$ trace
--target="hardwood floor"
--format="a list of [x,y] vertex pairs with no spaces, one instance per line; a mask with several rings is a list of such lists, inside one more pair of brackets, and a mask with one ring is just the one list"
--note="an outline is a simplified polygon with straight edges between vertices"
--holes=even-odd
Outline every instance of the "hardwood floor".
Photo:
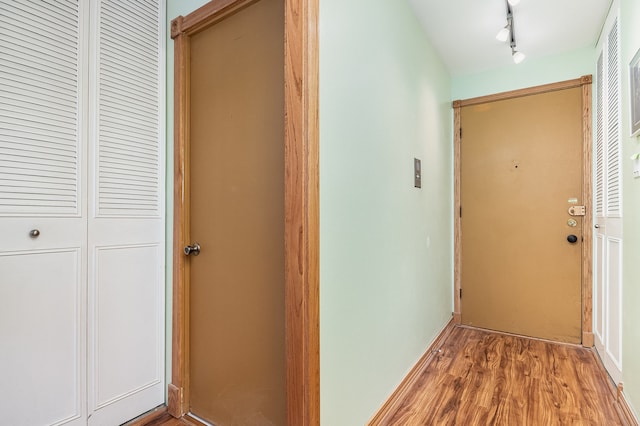
[[[582,425],[606,426],[627,425],[618,414],[616,399],[608,378],[593,350],[574,345],[554,343],[465,327],[455,326],[409,391],[394,411],[385,416],[383,422],[370,424],[390,426],[455,425],[463,426],[490,425],[519,426]],[[185,419],[174,419],[167,412],[143,426],[197,426],[198,422]]]
[[615,398],[604,372],[593,351],[579,346],[553,343],[464,327],[455,327],[436,355],[421,374],[401,404],[380,424],[389,425],[529,425],[624,425],[617,412]]

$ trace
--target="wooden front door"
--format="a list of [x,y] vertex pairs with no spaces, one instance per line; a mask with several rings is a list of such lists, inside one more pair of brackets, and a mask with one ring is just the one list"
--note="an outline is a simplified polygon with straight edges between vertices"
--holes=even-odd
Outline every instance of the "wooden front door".
[[461,157],[462,303],[462,322],[468,325],[565,342],[580,343],[582,339],[582,296],[583,214],[580,207],[588,204],[583,195],[583,107],[581,86],[567,89],[466,106],[461,109],[460,118],[462,133],[460,153]]
[[284,268],[284,70],[283,2],[279,0],[261,0],[192,37],[190,61],[190,124],[189,183],[190,193],[189,242],[199,245],[201,253],[189,255],[190,271],[189,330],[190,413],[218,425],[285,425]]

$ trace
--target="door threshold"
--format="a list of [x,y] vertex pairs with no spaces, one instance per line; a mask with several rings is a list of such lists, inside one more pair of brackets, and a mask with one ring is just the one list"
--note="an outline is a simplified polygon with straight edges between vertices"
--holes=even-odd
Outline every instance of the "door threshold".
[[216,426],[216,425],[205,420],[190,412],[185,415],[188,419],[188,421],[192,422],[195,426]]
[[159,419],[167,415],[167,408],[165,404],[162,404],[122,424],[121,426],[144,426],[153,423]]
[[521,334],[502,331],[493,329],[470,325],[462,324],[458,324],[457,327],[479,330],[499,334],[517,337],[539,341],[548,343],[564,345],[576,347],[581,347],[583,348],[586,347],[579,343],[564,342],[562,341],[537,337]]

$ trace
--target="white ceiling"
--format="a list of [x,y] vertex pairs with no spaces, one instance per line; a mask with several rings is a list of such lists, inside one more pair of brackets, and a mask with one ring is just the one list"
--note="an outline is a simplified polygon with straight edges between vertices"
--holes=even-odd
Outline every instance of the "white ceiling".
[[[512,60],[509,42],[501,43],[495,37],[499,30],[506,25],[506,0],[409,0],[430,40],[453,75],[464,75],[505,66],[516,66]],[[513,16],[517,49],[526,54],[526,61],[595,45],[603,25],[612,0],[521,0],[519,4],[513,7]]]

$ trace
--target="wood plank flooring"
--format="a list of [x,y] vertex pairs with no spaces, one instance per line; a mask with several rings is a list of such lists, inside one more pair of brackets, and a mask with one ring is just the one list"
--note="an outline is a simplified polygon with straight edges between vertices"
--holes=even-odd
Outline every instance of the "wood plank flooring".
[[[618,414],[616,401],[609,380],[593,350],[574,345],[560,344],[464,327],[456,326],[400,404],[381,424],[387,426],[456,425],[465,426],[488,425],[522,426],[581,425],[608,426],[625,425]],[[184,419],[175,419],[166,413],[144,426],[193,426],[199,423]]]
[[383,424],[388,425],[513,425],[521,426],[576,425],[624,425],[617,413],[615,398],[601,365],[592,350],[573,345],[559,344],[464,327],[455,327],[437,354],[420,376],[406,398]]

